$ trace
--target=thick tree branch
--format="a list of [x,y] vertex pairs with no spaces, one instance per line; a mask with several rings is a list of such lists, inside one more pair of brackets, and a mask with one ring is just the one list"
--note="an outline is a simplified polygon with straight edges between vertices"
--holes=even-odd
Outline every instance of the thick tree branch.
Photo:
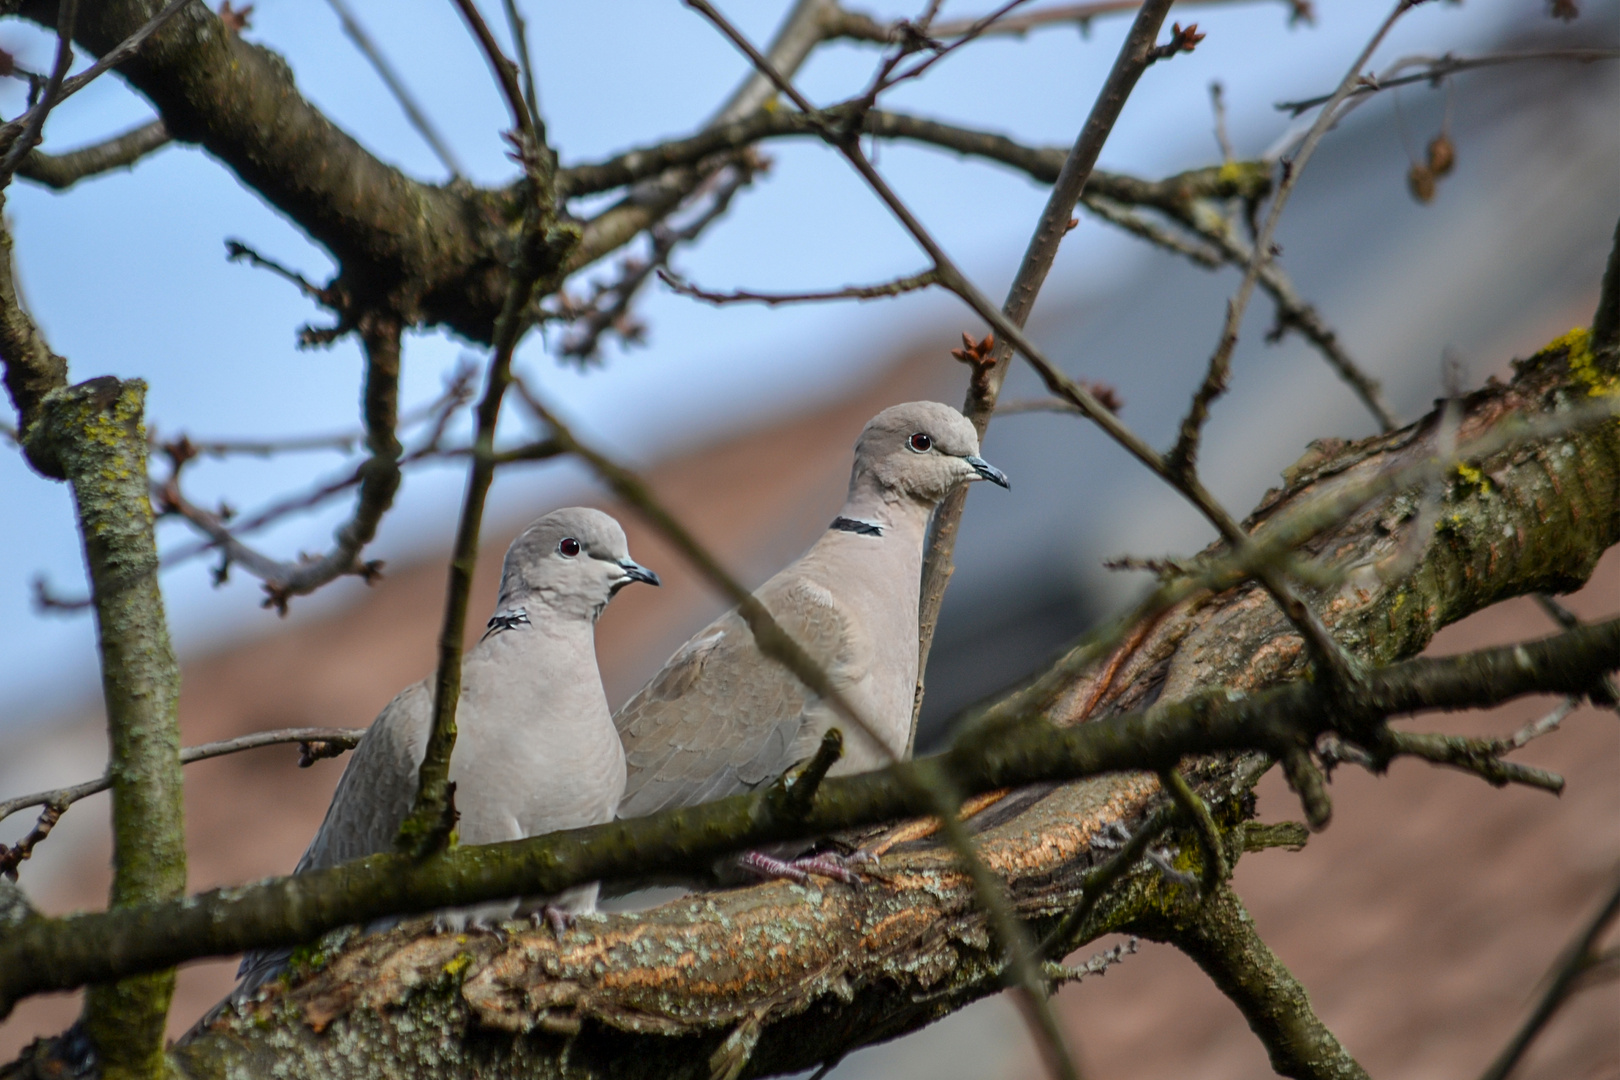
[[[307,1064],[331,1045],[296,1018],[335,1024],[385,1061],[415,1054],[416,1039],[385,1016],[437,1033],[442,1024],[573,1030],[581,1018],[602,1019],[610,1030],[694,1034],[699,1039],[576,1043],[569,1068],[630,1054],[655,1075],[708,1075],[687,1069],[748,1016],[767,1009],[752,1068],[805,1067],[847,1048],[852,1030],[876,1039],[906,1031],[1002,985],[1000,954],[987,949],[973,895],[948,851],[912,845],[888,852],[883,865],[896,885],[851,892],[834,887],[812,906],[788,886],[753,889],[600,924],[558,946],[547,933],[511,941],[542,967],[514,958],[480,975],[504,948],[492,938],[415,940],[410,932],[362,943],[336,968],[299,991],[296,1013],[264,1030],[247,1025],[207,1036],[206,1060],[221,1052],[245,1062],[290,1053]],[[1620,429],[1605,421],[1499,441],[1473,463],[1491,487],[1460,483],[1447,488],[1443,527],[1420,536],[1421,558],[1401,561],[1401,576],[1379,578],[1381,559],[1407,546],[1399,493],[1391,491],[1325,530],[1313,525],[1301,556],[1328,553],[1356,587],[1324,586],[1340,598],[1325,610],[1363,662],[1383,665],[1420,650],[1439,626],[1510,595],[1573,589],[1620,532]],[[1051,747],[1073,735],[1108,751],[1093,764],[1156,769],[1152,732],[1134,727],[1153,695],[1190,717],[1217,686],[1215,713],[1247,700],[1303,672],[1299,640],[1252,586],[1185,604],[1093,662],[1060,662],[1053,681],[1003,719],[1006,725],[1035,707],[1064,726],[1090,715],[1111,718],[1064,731],[1032,725],[1016,734],[1035,739],[1023,761],[1063,764]],[[437,906],[471,888],[490,896],[601,876],[628,864],[653,873],[659,859],[697,858],[718,835],[746,836],[760,821],[748,808],[716,803],[664,822],[630,846],[623,833],[593,851],[600,862],[581,864],[576,835],[537,841],[532,863],[502,848],[466,849],[394,873],[364,862],[344,872],[364,872],[375,908]],[[1007,880],[1015,906],[1044,933],[1081,899],[1079,883],[1113,820],[1134,827],[1154,810],[1158,785],[1122,773],[1064,786],[979,840],[984,859]],[[332,908],[366,894],[329,884],[285,908],[271,896],[321,883],[312,877],[211,896],[174,913],[196,922],[165,927],[166,948],[236,950],[251,942],[303,940],[362,913]],[[1522,366],[1514,383],[1481,391],[1464,400],[1459,444],[1480,447],[1538,417],[1554,421],[1616,375],[1562,339]],[[1300,462],[1287,492],[1271,495],[1247,524],[1264,538],[1298,514],[1436,459],[1435,417],[1415,426]],[[29,932],[30,960],[7,951],[20,936],[0,941],[0,980],[25,971],[60,977],[76,964],[131,963],[127,946],[155,944],[150,920],[115,928],[116,913],[37,923]],[[1461,708],[1503,675],[1514,683],[1581,685],[1590,672],[1539,666],[1556,642],[1465,661],[1480,679],[1452,672],[1444,688],[1423,675],[1435,702]],[[1188,775],[1225,828],[1253,777],[1253,758],[1248,766],[1212,764]],[[714,994],[693,993],[689,969],[670,966],[684,990],[667,987],[646,941],[674,951],[739,958],[731,976],[712,968]],[[1067,950],[1089,935],[1125,926],[1143,895],[1135,871],[1106,890],[1109,898]],[[433,983],[458,951],[468,987],[446,999],[409,988]],[[1296,682],[1267,700],[1290,722],[1309,713],[1286,695],[1321,692]],[[555,1059],[554,1044],[522,1041],[511,1048],[543,1073]],[[855,810],[843,781],[828,780],[815,805]],[[401,949],[388,980],[355,980],[356,973]],[[979,791],[1017,778],[993,770],[958,784]],[[775,955],[785,939],[784,965],[759,970],[743,957]],[[958,750],[977,769],[1000,768],[970,745]],[[336,1021],[365,1002],[397,1008]],[[1410,684],[1377,707],[1408,708]],[[806,830],[835,829],[842,820],[811,815]],[[883,814],[916,813],[903,801],[882,806]],[[893,794],[880,776],[857,779]],[[6,981],[0,1001],[25,990]],[[1252,742],[1257,732],[1247,717],[1240,733]],[[614,986],[645,986],[627,999]]]
[[1425,710],[1487,707],[1524,694],[1577,693],[1620,663],[1620,620],[1611,620],[1540,640],[1442,659],[1408,661],[1368,673],[1363,694],[1353,703],[1304,680],[1238,699],[1222,691],[1068,728],[1044,722],[1025,723],[963,742],[947,753],[856,776],[825,780],[804,816],[772,814],[770,794],[742,796],[642,818],[513,842],[456,849],[422,860],[384,853],[337,868],[194,896],[187,901],[38,920],[0,942],[0,1000],[145,971],[194,957],[289,944],[388,912],[409,913],[509,896],[553,892],[591,879],[648,876],[690,865],[743,846],[834,833],[854,826],[931,812],[931,799],[901,774],[946,780],[965,792],[1163,768],[1185,755],[1300,745],[1331,729],[1367,739],[1387,717]]
[[[178,710],[179,669],[169,638],[157,576],[158,560],[147,488],[146,437],[142,418],[145,384],[105,377],[47,394],[27,439],[61,464],[73,490],[95,602],[112,768],[113,879],[112,911],[182,896],[186,880]],[[165,1076],[163,1033],[174,980],[174,972],[151,969],[138,977],[94,986],[87,995],[84,1020],[108,1078]]]

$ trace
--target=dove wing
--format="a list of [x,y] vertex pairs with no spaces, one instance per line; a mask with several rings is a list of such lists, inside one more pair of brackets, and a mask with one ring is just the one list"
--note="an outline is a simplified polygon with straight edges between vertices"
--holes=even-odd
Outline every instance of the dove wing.
[[[716,799],[754,789],[775,779],[807,754],[805,747],[819,738],[829,713],[788,669],[761,653],[741,616],[733,609],[688,641],[614,717],[625,748],[628,777],[619,817],[633,817]],[[768,583],[758,594],[785,630],[825,665],[838,686],[846,686],[860,675],[853,667],[852,628],[847,615],[824,588],[803,580]]]

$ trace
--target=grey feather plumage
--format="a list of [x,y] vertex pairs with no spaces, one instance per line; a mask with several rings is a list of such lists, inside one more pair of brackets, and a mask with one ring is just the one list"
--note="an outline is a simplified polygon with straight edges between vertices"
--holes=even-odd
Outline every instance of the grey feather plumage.
[[807,649],[872,727],[872,736],[851,727],[784,667],[762,654],[735,608],[692,637],[613,718],[625,745],[628,779],[620,817],[633,817],[755,790],[809,757],[829,726],[841,727],[846,750],[832,775],[866,771],[909,753],[918,653],[918,611],[923,550],[930,516],[941,499],[960,483],[985,477],[1005,485],[1005,477],[980,459],[976,430],[958,411],[937,403],[916,402],[887,409],[866,426],[857,444],[848,498],[836,522],[804,556],[755,592],[779,623]]
[[[458,735],[451,761],[460,843],[472,845],[515,839],[610,821],[623,792],[625,770],[622,747],[613,727],[596,663],[593,625],[613,593],[631,581],[657,582],[656,576],[630,560],[623,531],[611,517],[591,509],[571,508],[546,515],[528,527],[510,547],[504,565],[500,600],[487,634],[464,655],[457,715]],[[413,802],[431,728],[433,689],[429,678],[403,691],[383,710],[353,752],[320,828],[294,873],[323,869],[389,849]],[[556,897],[516,899],[438,913],[439,924],[455,928],[511,917],[525,906],[551,905],[570,912],[592,911],[598,889],[593,883]],[[236,999],[244,997],[285,967],[290,949],[251,952],[243,959]],[[367,928],[374,931],[393,922],[382,919]]]

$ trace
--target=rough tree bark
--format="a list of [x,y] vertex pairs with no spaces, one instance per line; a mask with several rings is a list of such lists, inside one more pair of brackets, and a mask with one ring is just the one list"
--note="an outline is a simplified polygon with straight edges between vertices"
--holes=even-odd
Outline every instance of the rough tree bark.
[[[360,940],[333,937],[306,953],[295,977],[177,1051],[176,1062],[193,1077],[300,1074],[324,1078],[395,1076],[709,1076],[716,1068],[756,1076],[801,1069],[917,1028],[1003,986],[999,960],[967,882],[944,849],[927,839],[898,842],[885,856],[882,880],[862,890],[773,884],[677,901],[645,913],[590,920],[559,944],[547,930],[510,935],[430,935],[419,925]],[[1380,665],[1418,652],[1441,626],[1515,594],[1576,589],[1620,533],[1620,421],[1526,441],[1453,473],[1437,517],[1421,513],[1421,493],[1401,492],[1370,504],[1310,544],[1307,551],[1346,573],[1312,598],[1341,641],[1367,664]],[[1111,655],[1063,673],[1046,713],[1056,724],[1072,724],[1217,687],[1248,694],[1304,675],[1302,642],[1260,587],[1250,585],[1182,605]],[[1133,828],[1166,802],[1155,777],[1108,775],[1014,796],[978,819],[982,851],[1037,934],[1050,932],[1080,903],[1085,873],[1108,853],[1093,841],[1115,821]],[[1593,355],[1586,331],[1574,331],[1519,366],[1511,384],[1491,384],[1460,402],[1459,443],[1522,420],[1558,414],[1618,386],[1614,356]],[[1301,501],[1436,454],[1443,434],[1438,412],[1404,429],[1358,443],[1321,440],[1286,473],[1287,489],[1270,493],[1246,524],[1253,530]],[[1059,956],[1107,932],[1138,929],[1166,937],[1166,926],[1186,916],[1187,889],[1140,865],[1092,899],[1090,913],[1049,949]],[[1209,804],[1235,858],[1263,756],[1221,755],[1192,762],[1188,775]],[[1191,833],[1171,833],[1184,865],[1196,865],[1198,844]],[[1293,1075],[1354,1075],[1349,1066],[1325,1060]],[[1210,957],[1240,945],[1203,942]]]
[[[114,869],[111,903],[116,907],[181,896],[186,882],[178,708],[180,684],[179,667],[170,642],[157,576],[158,560],[148,488],[147,435],[143,420],[145,383],[105,377],[46,393],[24,437],[33,458],[55,461],[72,485],[94,597],[112,766]],[[163,1038],[175,975],[172,968],[93,987],[87,993],[84,1020],[106,1078],[164,1076]]]

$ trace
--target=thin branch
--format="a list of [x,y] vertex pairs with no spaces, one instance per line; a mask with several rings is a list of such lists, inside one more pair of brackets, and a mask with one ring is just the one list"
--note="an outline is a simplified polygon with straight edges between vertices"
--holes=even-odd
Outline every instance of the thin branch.
[[1252,918],[1230,887],[1224,885],[1176,919],[1155,918],[1139,929],[1144,935],[1170,942],[1194,960],[1241,1012],[1266,1049],[1275,1073],[1300,1080],[1367,1080],[1367,1074],[1316,1015],[1305,990],[1259,936]]
[[204,528],[216,544],[224,547],[228,560],[240,560],[264,581],[265,605],[285,614],[291,597],[310,593],[343,575],[357,575],[370,582],[381,569],[378,563],[360,561],[360,552],[373,539],[381,519],[391,506],[400,482],[399,460],[401,448],[396,435],[401,325],[396,318],[368,315],[361,320],[360,331],[367,354],[366,383],[363,400],[369,457],[359,468],[359,495],[353,515],[336,531],[334,547],[323,556],[296,564],[258,564],[249,551],[228,534],[205,526],[201,516],[187,514],[187,519]]
[[68,362],[55,353],[23,305],[15,274],[13,240],[4,215],[4,194],[0,191],[0,362],[3,366],[4,383],[18,416],[17,435],[30,463],[45,476],[62,477],[61,467],[45,445],[35,448],[27,445],[26,438],[30,428],[37,418],[43,401],[50,392],[67,386]]
[[1206,896],[1212,895],[1230,877],[1230,870],[1222,845],[1221,835],[1208,806],[1182,775],[1177,767],[1173,766],[1159,772],[1160,782],[1168,791],[1177,807],[1195,828],[1203,853],[1200,883],[1202,892]]
[[[145,41],[171,18],[188,5],[193,0],[172,0],[169,4],[118,45],[78,75],[63,80],[54,102],[47,95],[26,113],[0,127],[0,145],[4,145],[8,139],[17,139],[9,148],[5,164],[0,164],[0,177],[9,178],[17,163],[11,160],[14,154],[19,159],[37,144],[37,134],[48,112],[107,71],[123,63],[138,53]],[[59,16],[58,29],[61,41],[66,42],[71,33],[71,22],[65,28]],[[32,140],[22,136],[30,127],[36,137]]]
[[[300,767],[306,767],[316,761],[352,749],[364,734],[365,729],[306,727],[266,731],[181,749],[180,756],[181,765],[267,746],[294,743],[302,744]],[[0,871],[9,874],[15,881],[17,864],[28,858],[35,844],[44,838],[68,807],[83,799],[109,789],[114,781],[109,772],[96,779],[67,787],[38,792],[0,801],[0,821],[31,806],[44,806],[47,810],[30,836],[9,849],[0,844]]]
[[1388,734],[1387,750],[1399,755],[1415,757],[1474,773],[1498,788],[1511,782],[1561,795],[1565,783],[1562,777],[1546,770],[1501,760],[1500,755],[1516,747],[1512,739],[1483,739],[1427,733],[1392,732]]
[[1228,133],[1227,112],[1224,94],[1224,85],[1218,80],[1210,82],[1209,89],[1214,126],[1214,134],[1217,145],[1221,153],[1223,163],[1236,160],[1236,155]]
[[[367,730],[362,727],[284,727],[266,732],[256,732],[184,748],[180,752],[180,765],[234,754],[246,750],[258,750],[259,746],[279,746],[285,743],[324,743],[345,750],[352,750]],[[66,787],[0,800],[0,822],[21,810],[28,810],[29,806],[72,805],[83,798],[88,798],[112,787],[112,773]],[[312,764],[320,758],[311,758]]]
[[56,190],[65,190],[81,180],[118,169],[128,168],[147,155],[169,144],[172,140],[163,121],[159,119],[98,143],[57,155],[48,154],[36,149],[30,151],[18,166],[17,176]]
[[518,83],[518,70],[515,64],[502,52],[473,0],[453,0],[485,55],[512,115],[515,129],[520,141],[519,153],[523,156],[526,172],[537,167],[542,147],[545,141],[545,133],[539,117],[531,112]]
[[1227,261],[1226,256],[1206,243],[1189,238],[1102,195],[1087,193],[1081,200],[1082,205],[1102,219],[1155,245],[1182,256],[1205,268],[1216,268]]
[[771,795],[763,791],[625,821],[506,843],[450,850],[424,861],[386,853],[343,866],[136,908],[35,920],[0,936],[0,1014],[23,995],[104,981],[202,956],[294,944],[333,929],[389,914],[405,914],[517,895],[549,894],[592,880],[653,875],[763,843],[826,835],[864,824],[933,813],[933,800],[904,775],[941,776],[965,794],[1121,771],[1156,770],[1183,756],[1294,742],[1343,725],[1348,737],[1367,738],[1364,726],[1419,710],[1484,707],[1526,694],[1571,693],[1620,661],[1620,619],[1542,639],[1450,657],[1407,661],[1367,672],[1357,715],[1347,718],[1337,689],[1307,679],[1238,698],[1220,690],[1063,729],[1047,722],[1003,726],[989,738],[970,739],[935,757],[822,782],[808,815],[790,817],[771,814]]
[[373,67],[385,85],[394,97],[412,126],[430,147],[453,178],[462,176],[464,171],[447,142],[434,127],[404,81],[348,7],[346,0],[327,0],[338,17],[344,32]]
[[581,305],[558,293],[558,315],[574,322],[563,342],[559,354],[585,362],[596,356],[603,336],[611,330],[627,343],[639,343],[644,330],[630,310],[637,294],[654,272],[661,273],[676,249],[695,240],[726,213],[739,190],[749,185],[765,165],[751,151],[745,150],[733,155],[734,160],[696,186],[697,193],[712,187],[709,205],[685,224],[675,228],[665,219],[650,226],[651,251],[646,259],[626,259],[622,266],[620,279],[610,285],[593,285],[593,295]]
[[1107,970],[1123,962],[1125,956],[1137,954],[1141,939],[1132,936],[1109,949],[1097,953],[1080,965],[1068,965],[1052,962],[1043,965],[1043,971],[1054,986],[1082,981],[1090,977],[1105,975]]
[[533,67],[533,59],[527,36],[527,27],[516,0],[502,0],[521,71],[525,102],[531,115],[539,116],[539,103]]
[[1617,221],[1604,273],[1601,281],[1598,299],[1590,329],[1590,346],[1598,352],[1606,352],[1620,346],[1620,221]]
[[[1620,48],[1572,48],[1498,53],[1471,57],[1458,57],[1448,53],[1438,57],[1413,56],[1404,58],[1397,63],[1396,69],[1422,66],[1424,70],[1410,75],[1391,77],[1362,77],[1350,91],[1349,98],[1361,98],[1386,89],[1422,82],[1438,85],[1445,77],[1462,71],[1525,61],[1557,60],[1584,63],[1606,60],[1620,59]],[[1329,94],[1301,100],[1275,103],[1274,108],[1298,116],[1311,109],[1328,103],[1335,95]]]
[[[1093,0],[1087,3],[1056,5],[1020,15],[1003,18],[988,24],[985,18],[961,18],[933,24],[926,29],[929,34],[940,39],[956,38],[973,32],[977,27],[979,36],[1022,36],[1034,30],[1056,27],[1074,26],[1086,33],[1094,19],[1136,11],[1141,5],[1141,0]],[[886,44],[894,40],[898,30],[898,24],[881,22],[868,16],[848,12],[836,35],[844,39]],[[1310,0],[1279,0],[1290,12],[1290,23],[1300,22],[1311,23],[1314,17]],[[1251,3],[1255,0],[1180,0],[1184,7]]]
[[484,395],[477,406],[472,458],[448,574],[444,620],[441,627],[431,730],[418,773],[418,786],[412,806],[395,839],[395,848],[421,860],[447,844],[455,821],[450,765],[456,738],[456,713],[460,695],[465,624],[486,498],[496,470],[494,440],[502,403],[511,379],[513,351],[531,324],[530,304],[542,279],[550,292],[567,272],[567,261],[582,240],[578,228],[558,225],[554,154],[548,144],[543,119],[530,110],[518,86],[516,67],[502,53],[472,0],[454,0],[495,72],[517,125],[514,139],[525,173],[524,211],[501,308],[495,322]]
[[63,84],[73,60],[72,37],[78,9],[78,0],[59,0],[57,18],[57,49],[53,66],[40,99],[24,116],[0,129],[0,139],[16,130],[0,164],[0,187],[8,184],[24,158],[39,144],[42,128],[49,114],[64,97]]
[[878,285],[852,286],[828,291],[793,293],[764,293],[746,290],[738,290],[724,293],[706,290],[691,284],[668,270],[659,268],[656,275],[675,292],[717,306],[743,302],[760,303],[770,306],[798,303],[891,298],[938,284],[938,274],[932,270],[902,277]]
[[1531,1014],[1482,1076],[1481,1080],[1506,1080],[1530,1045],[1558,1010],[1578,988],[1577,983],[1581,976],[1606,960],[1598,950],[1598,940],[1620,912],[1620,877],[1617,878],[1604,903],[1566,948],[1546,977],[1547,987]]
[[[8,846],[0,843],[0,876],[13,882],[17,881],[19,864],[31,857],[38,844],[48,838],[63,813],[64,808],[53,803],[46,806],[31,830],[14,845]],[[112,786],[110,779],[106,786]]]
[[315,285],[299,273],[261,254],[240,240],[228,237],[225,241],[228,262],[245,262],[254,267],[266,270],[292,284],[305,296],[328,307],[339,308],[343,306],[341,297],[332,289]]
[[1283,209],[1320,140],[1334,123],[1339,105],[1353,94],[1366,64],[1400,16],[1424,0],[1399,0],[1365,45],[1305,137],[1295,156],[1284,164],[1282,178],[1255,241],[1242,282],[1227,308],[1226,318],[1215,349],[1210,358],[1206,373],[1180,426],[1177,442],[1166,459],[1174,474],[1189,477],[1195,476],[1198,447],[1211,402],[1225,391],[1239,329],[1264,265],[1273,257],[1273,241]]

